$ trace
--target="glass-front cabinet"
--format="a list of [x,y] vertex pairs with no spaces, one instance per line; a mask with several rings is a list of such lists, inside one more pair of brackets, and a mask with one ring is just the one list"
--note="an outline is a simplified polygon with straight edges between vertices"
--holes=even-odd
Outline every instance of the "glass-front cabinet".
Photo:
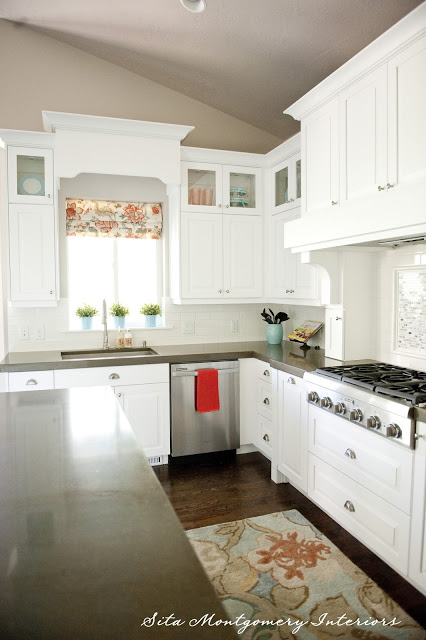
[[272,209],[274,214],[280,213],[300,206],[301,202],[301,158],[299,153],[284,161],[274,167],[272,173],[272,180],[273,182],[271,191],[273,195]]
[[40,149],[24,147],[9,146],[8,151],[8,180],[9,202],[15,203],[40,204],[53,204],[53,149]]
[[247,214],[260,215],[262,210],[261,191],[261,170],[257,168],[189,162],[182,162],[181,191],[181,209],[186,211],[216,213]]

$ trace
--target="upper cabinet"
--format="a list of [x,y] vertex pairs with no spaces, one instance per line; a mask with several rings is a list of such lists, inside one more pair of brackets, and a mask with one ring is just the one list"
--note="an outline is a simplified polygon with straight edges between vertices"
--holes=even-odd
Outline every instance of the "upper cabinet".
[[260,215],[262,210],[261,175],[261,169],[248,167],[205,163],[201,162],[182,162],[181,195],[181,209],[186,211],[216,213],[249,214]]
[[300,153],[296,153],[289,158],[275,166],[271,172],[271,177],[272,183],[270,187],[273,199],[272,206],[273,214],[278,214],[300,206],[302,189],[301,180],[301,157]]
[[36,149],[25,147],[12,146],[8,148],[8,188],[9,202],[21,204],[53,204],[53,151],[50,149]]

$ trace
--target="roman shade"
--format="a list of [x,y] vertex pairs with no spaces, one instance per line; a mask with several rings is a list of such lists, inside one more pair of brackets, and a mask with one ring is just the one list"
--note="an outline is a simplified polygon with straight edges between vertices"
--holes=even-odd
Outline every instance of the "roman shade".
[[79,236],[150,239],[160,239],[162,232],[162,203],[130,202],[123,202],[96,200],[84,200],[72,198],[66,198],[66,232],[68,236]]

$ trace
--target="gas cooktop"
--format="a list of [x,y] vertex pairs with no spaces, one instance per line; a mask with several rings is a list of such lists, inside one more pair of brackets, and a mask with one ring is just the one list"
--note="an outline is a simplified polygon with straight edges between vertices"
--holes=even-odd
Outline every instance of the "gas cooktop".
[[359,364],[320,368],[316,369],[315,373],[348,383],[385,396],[406,400],[414,405],[418,405],[426,402],[426,372],[422,372],[379,362],[370,364]]

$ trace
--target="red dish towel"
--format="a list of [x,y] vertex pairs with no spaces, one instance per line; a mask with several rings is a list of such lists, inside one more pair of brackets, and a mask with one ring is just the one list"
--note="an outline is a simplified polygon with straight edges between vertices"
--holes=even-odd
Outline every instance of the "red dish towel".
[[195,407],[197,412],[201,413],[217,411],[220,409],[218,379],[218,370],[214,369],[197,370],[197,376],[195,379]]

